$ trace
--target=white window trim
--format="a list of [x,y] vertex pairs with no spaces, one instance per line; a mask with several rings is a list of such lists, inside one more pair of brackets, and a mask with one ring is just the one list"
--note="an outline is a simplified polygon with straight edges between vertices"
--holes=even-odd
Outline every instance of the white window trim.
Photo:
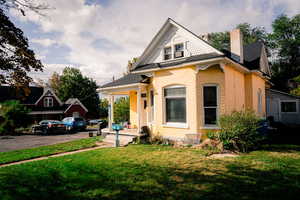
[[[299,101],[297,100],[279,100],[279,113],[282,114],[298,114],[299,110]],[[283,102],[295,102],[296,104],[296,111],[294,112],[282,112],[281,107],[281,103]]]
[[[172,85],[166,86],[162,88],[162,93],[163,111],[163,122],[162,126],[164,127],[179,128],[188,129],[189,127],[188,121],[189,122],[188,116],[188,112],[187,95],[187,87],[185,85],[179,84],[175,84],[177,85]],[[186,95],[185,93],[186,103],[186,122],[167,122],[166,119],[166,102],[165,93],[165,89],[174,88],[183,88],[183,86],[186,90]],[[182,98],[182,96],[175,97],[177,96],[172,96],[172,98]]]
[[[188,53],[186,47],[186,42],[182,41],[184,42],[178,42],[169,44],[163,47],[163,55],[162,62],[166,62],[170,61],[179,60],[185,58]],[[175,51],[175,45],[179,45],[177,44],[183,44],[183,48],[184,56],[182,57],[176,58],[174,57]],[[171,48],[171,58],[167,60],[165,60],[165,48]]]
[[[173,53],[172,51],[173,55],[173,59],[178,59],[186,57],[185,56],[185,42],[180,42],[178,43],[174,43],[173,46]],[[176,50],[175,46],[178,45],[179,45],[182,44],[183,48],[182,46],[183,50],[183,56],[181,57],[176,58],[175,56]]]
[[[216,84],[210,83],[208,84],[203,84],[202,87],[202,100],[203,110],[203,114],[202,118],[203,120],[203,124],[202,128],[205,129],[213,129],[218,128],[219,114],[219,105],[220,101],[219,97],[220,99],[219,92],[219,84]],[[217,97],[217,106],[204,107],[204,87],[207,87],[212,86],[216,87]],[[216,121],[217,121],[215,125],[213,124],[205,124],[205,108],[211,108],[209,107],[214,108],[216,108]]]
[[[54,105],[53,97],[45,97],[43,101],[44,107],[53,107]],[[50,103],[50,99],[51,101],[51,106]]]
[[188,129],[189,127],[187,123],[173,122],[167,122],[162,125],[164,127],[177,128]]

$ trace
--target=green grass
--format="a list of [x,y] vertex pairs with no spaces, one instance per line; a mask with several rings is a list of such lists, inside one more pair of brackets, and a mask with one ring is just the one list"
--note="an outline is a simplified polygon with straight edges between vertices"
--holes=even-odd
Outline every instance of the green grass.
[[91,151],[13,166],[0,168],[0,199],[20,199],[24,200],[47,199],[81,200],[98,199],[141,199],[145,200],[152,199],[241,199],[270,199],[274,200],[281,199],[298,199],[300,194],[300,159],[299,146],[267,146],[264,150],[256,151],[233,158],[214,159],[206,156],[210,153],[202,150],[184,149],[178,149],[166,146],[144,145],[131,145],[125,148],[108,148]]
[[36,158],[43,156],[46,156],[60,153],[67,152],[96,146],[96,142],[99,141],[99,137],[92,137],[94,138],[89,138],[81,139],[63,143],[56,144],[54,145],[44,146],[33,148],[21,150],[12,151],[8,152],[0,152],[0,164],[10,163],[13,162]]

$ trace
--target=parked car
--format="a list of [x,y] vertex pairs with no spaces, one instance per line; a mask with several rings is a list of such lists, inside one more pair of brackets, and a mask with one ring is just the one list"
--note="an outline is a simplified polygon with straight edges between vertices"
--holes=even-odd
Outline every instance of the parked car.
[[41,133],[42,134],[65,133],[66,131],[66,126],[61,122],[57,120],[43,120],[39,122],[39,124],[32,126],[32,133],[35,134]]
[[104,120],[96,119],[91,119],[93,120],[89,120],[88,123],[90,125],[96,125],[102,122]]
[[86,129],[86,122],[83,118],[79,117],[66,117],[68,118],[64,118],[62,121],[66,127],[67,131],[74,131],[81,130],[81,131]]

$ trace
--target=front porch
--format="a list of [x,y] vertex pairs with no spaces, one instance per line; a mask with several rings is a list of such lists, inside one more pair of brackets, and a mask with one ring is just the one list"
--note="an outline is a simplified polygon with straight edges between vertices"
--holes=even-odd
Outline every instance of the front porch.
[[109,87],[103,87],[98,89],[98,91],[105,95],[109,102],[108,117],[108,128],[103,130],[104,133],[113,134],[117,133],[113,129],[113,123],[115,123],[114,116],[114,104],[116,99],[121,96],[125,96],[129,97],[130,105],[130,114],[128,123],[128,127],[123,127],[125,128],[118,133],[121,135],[139,136],[141,132],[142,127],[147,125],[148,121],[147,102],[147,92],[146,88],[148,84],[139,82],[137,83],[121,85],[109,85]]

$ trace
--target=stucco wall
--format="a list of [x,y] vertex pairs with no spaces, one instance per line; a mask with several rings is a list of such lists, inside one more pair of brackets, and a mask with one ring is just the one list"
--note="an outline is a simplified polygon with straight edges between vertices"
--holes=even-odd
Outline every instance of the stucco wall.
[[[152,83],[154,88],[155,108],[155,123],[153,126],[153,132],[160,135],[169,137],[184,138],[186,134],[197,134],[197,123],[198,125],[197,116],[197,107],[196,82],[196,75],[194,66],[190,66],[188,67],[180,68],[176,69],[159,71],[154,73],[154,77]],[[165,112],[164,105],[163,88],[167,86],[171,86],[172,85],[184,85],[186,88],[186,104],[187,124],[187,128],[180,128],[168,127],[164,126],[165,122],[164,116]]]
[[204,119],[203,98],[203,86],[209,84],[213,84],[218,86],[218,115],[224,114],[225,110],[225,83],[224,72],[217,66],[213,66],[203,71],[199,71],[197,75],[197,94],[198,108],[197,106],[199,121],[199,125],[198,129],[203,129],[204,125]]
[[[265,87],[266,89],[265,81],[259,76],[253,73],[249,74],[247,74],[245,80],[245,84],[246,88],[245,89],[246,103],[246,107],[247,109],[251,109],[255,111],[257,115],[261,117],[265,117],[266,115],[266,104]],[[258,91],[261,90],[262,94],[262,111],[260,114],[258,111]]]
[[130,103],[130,122],[133,128],[136,128],[137,126],[137,95],[136,91],[130,91],[129,95]]
[[234,111],[239,111],[244,109],[245,107],[245,77],[243,73],[238,71],[231,66],[227,65],[224,66],[225,82],[225,114],[229,114]]

